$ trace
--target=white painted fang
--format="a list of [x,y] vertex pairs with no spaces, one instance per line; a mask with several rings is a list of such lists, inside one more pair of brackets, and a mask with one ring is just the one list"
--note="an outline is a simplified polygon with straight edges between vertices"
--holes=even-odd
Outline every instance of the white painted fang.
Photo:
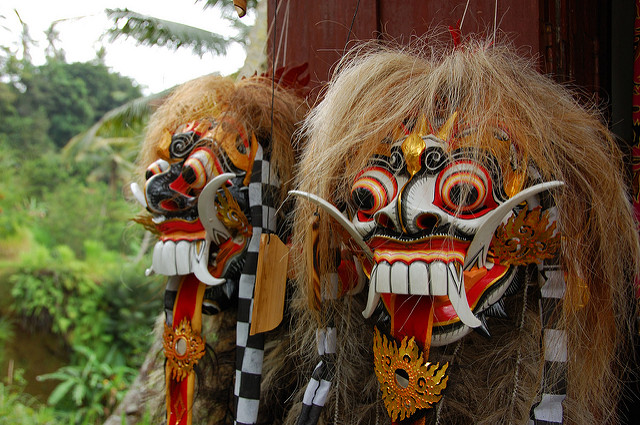
[[455,263],[450,263],[447,265],[448,273],[448,279],[453,279],[453,280],[456,285],[458,296],[464,290],[463,285],[463,277],[462,273],[458,273],[458,272],[455,266]]
[[208,260],[209,256],[210,242],[205,240],[201,242],[203,245],[200,252],[201,256],[192,255],[192,271],[198,279],[203,283],[210,286],[217,286],[226,282],[226,279],[222,278],[217,278],[211,275],[208,268]]
[[137,183],[131,183],[130,188],[132,193],[135,198],[142,206],[146,208],[148,206],[144,193],[141,189]]
[[[369,289],[367,303],[363,312],[362,313],[364,317],[368,319],[372,315],[376,308],[380,300],[380,295],[375,289],[374,281],[369,285]],[[372,275],[373,277],[373,272]]]
[[226,240],[232,236],[227,229],[218,218],[215,206],[215,200],[219,189],[230,179],[237,176],[232,173],[226,173],[217,176],[210,181],[204,188],[200,194],[197,207],[200,220],[206,232],[207,239],[213,241],[216,245],[220,245]]
[[463,281],[458,273],[447,273],[447,281],[449,301],[450,301],[457,315],[464,324],[472,328],[480,327],[481,322],[473,313],[470,307],[469,308]]

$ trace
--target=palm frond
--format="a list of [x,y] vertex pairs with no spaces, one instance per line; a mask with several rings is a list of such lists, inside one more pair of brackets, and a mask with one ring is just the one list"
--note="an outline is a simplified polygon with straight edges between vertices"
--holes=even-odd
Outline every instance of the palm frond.
[[106,9],[107,16],[114,20],[114,27],[106,32],[111,42],[122,36],[133,38],[143,45],[157,45],[176,49],[189,46],[195,54],[201,56],[206,53],[225,54],[231,40],[218,34],[191,26],[138,13],[125,8],[126,9]]
[[75,136],[66,144],[62,151],[63,155],[75,156],[84,151],[88,151],[95,147],[94,144],[102,143],[102,138],[97,137],[98,134],[110,134],[114,141],[113,135],[120,134],[127,129],[137,128],[141,128],[152,110],[152,104],[167,96],[172,89],[169,89],[162,92],[148,96],[138,98],[108,112],[90,128],[86,131]]

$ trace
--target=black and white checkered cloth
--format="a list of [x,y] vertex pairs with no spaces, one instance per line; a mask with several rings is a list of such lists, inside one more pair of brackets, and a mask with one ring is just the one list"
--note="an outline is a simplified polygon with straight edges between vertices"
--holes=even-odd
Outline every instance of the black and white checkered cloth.
[[263,157],[262,147],[258,146],[249,187],[249,203],[251,214],[252,234],[247,251],[245,264],[239,280],[238,307],[236,334],[236,371],[234,392],[235,398],[235,425],[253,424],[257,422],[260,393],[260,387],[264,350],[264,334],[249,335],[253,305],[254,290],[259,249],[261,235],[264,228],[275,233],[276,227],[276,208],[274,204],[279,184],[277,177],[271,170],[268,159]]
[[540,311],[541,311],[544,364],[541,393],[541,400],[535,404],[531,408],[529,425],[555,425],[563,423],[563,408],[562,403],[566,396],[567,360],[567,339],[566,332],[559,327],[558,321],[562,314],[562,304],[566,286],[562,270],[556,261],[552,260],[543,262],[539,267],[539,281],[541,288]]
[[313,425],[317,424],[328,395],[335,372],[336,342],[336,327],[328,327],[325,329],[318,329],[316,332],[317,347],[321,360],[313,371],[312,376],[306,388],[303,399],[303,405],[299,416],[296,425]]

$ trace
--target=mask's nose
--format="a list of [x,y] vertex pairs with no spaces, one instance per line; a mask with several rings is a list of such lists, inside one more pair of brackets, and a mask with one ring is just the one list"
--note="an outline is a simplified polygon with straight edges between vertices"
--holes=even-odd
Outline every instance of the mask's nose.
[[423,230],[431,231],[438,226],[440,222],[440,218],[436,214],[428,213],[421,213],[415,220],[415,224],[418,229]]

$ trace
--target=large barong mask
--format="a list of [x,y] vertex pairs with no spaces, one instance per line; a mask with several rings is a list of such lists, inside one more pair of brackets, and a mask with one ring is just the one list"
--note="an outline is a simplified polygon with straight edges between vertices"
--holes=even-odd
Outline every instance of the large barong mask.
[[[527,165],[523,158],[518,158],[517,148],[506,130],[496,126],[483,135],[471,126],[459,120],[455,112],[437,131],[423,118],[414,121],[410,131],[405,123],[401,128],[410,134],[382,145],[386,152],[374,155],[368,166],[357,175],[351,190],[350,210],[353,225],[373,253],[373,260],[366,270],[370,277],[368,303],[364,312],[365,317],[371,316],[382,294],[386,294],[385,304],[389,310],[392,305],[413,305],[414,314],[433,315],[432,345],[442,345],[459,339],[471,329],[481,327],[488,333],[481,314],[498,303],[493,309],[500,309],[500,300],[514,279],[517,266],[550,258],[558,251],[559,236],[545,214],[540,215],[540,207],[534,215],[526,210],[526,202],[541,192],[561,184],[557,182],[539,183],[523,189]],[[515,229],[513,223],[520,213],[531,218]],[[494,234],[504,220],[503,232]],[[418,323],[429,323],[429,317],[423,317]]]
[[[623,186],[621,154],[607,129],[566,90],[538,73],[531,65],[503,46],[471,40],[455,49],[432,45],[427,51],[409,52],[378,45],[358,47],[340,63],[321,103],[313,109],[305,122],[307,142],[299,168],[295,230],[300,255],[297,272],[299,287],[308,302],[300,314],[331,335],[335,351],[320,358],[315,375],[327,381],[339,375],[335,397],[346,402],[344,422],[373,421],[374,412],[365,419],[352,412],[372,412],[381,395],[392,422],[438,423],[441,412],[444,423],[525,423],[531,414],[542,418],[552,409],[578,423],[591,423],[607,415],[619,388],[611,368],[630,322],[630,277],[638,271],[638,240]],[[332,396],[329,390],[314,398],[311,378],[301,409],[312,412]],[[623,249],[616,248],[611,235],[621,230]],[[367,368],[374,371],[377,385],[362,379]],[[362,325],[376,328],[370,340],[361,333]],[[368,346],[370,351],[363,357],[334,354],[353,353]],[[315,336],[307,332],[303,343],[311,344]],[[365,318],[352,314],[360,305]],[[378,385],[377,395],[367,390]],[[468,335],[474,329],[483,336]]]

